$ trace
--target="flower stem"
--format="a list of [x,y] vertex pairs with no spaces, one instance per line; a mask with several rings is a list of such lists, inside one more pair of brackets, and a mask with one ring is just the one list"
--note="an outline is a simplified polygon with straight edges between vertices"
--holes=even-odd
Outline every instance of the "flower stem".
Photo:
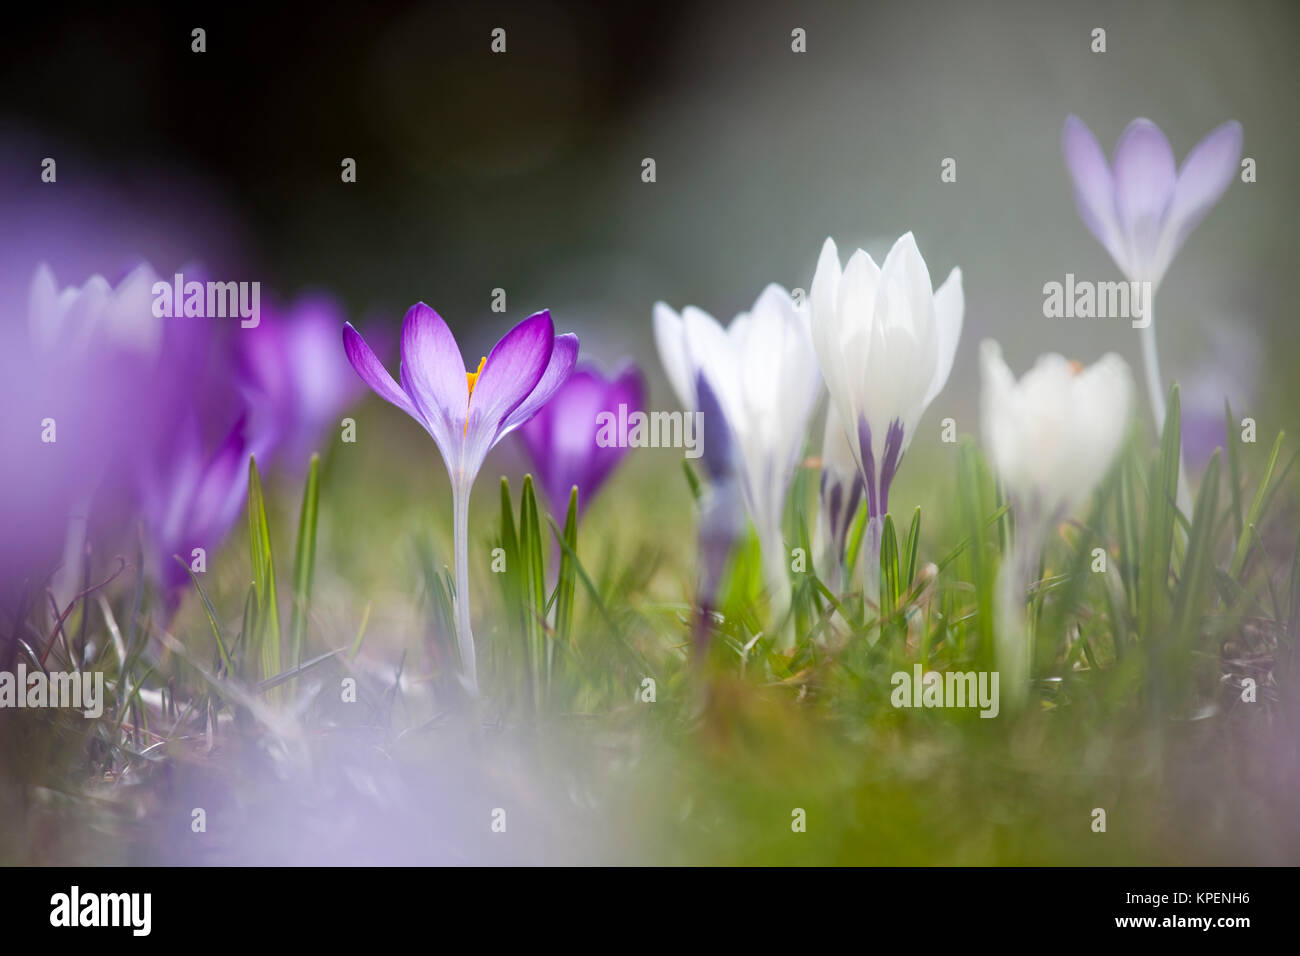
[[471,627],[469,604],[468,543],[468,516],[470,489],[466,488],[453,490],[454,526],[454,554],[456,635],[462,670],[462,679],[471,697],[478,697],[475,651]]
[[[1164,394],[1164,381],[1160,372],[1154,320],[1154,296],[1152,296],[1147,309],[1147,324],[1141,328],[1140,338],[1145,374],[1157,432],[1163,433],[1167,412]],[[1177,493],[1177,506],[1190,520],[1192,513],[1192,500],[1182,453],[1180,439]]]

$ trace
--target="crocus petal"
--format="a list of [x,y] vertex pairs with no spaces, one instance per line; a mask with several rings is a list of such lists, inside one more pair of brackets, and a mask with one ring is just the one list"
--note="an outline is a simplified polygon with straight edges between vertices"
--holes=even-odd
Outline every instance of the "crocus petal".
[[1241,158],[1243,130],[1237,121],[1228,121],[1203,138],[1187,156],[1178,175],[1171,202],[1166,213],[1158,260],[1163,271],[1191,232],[1220,198],[1237,175]]
[[[579,349],[578,338],[572,333],[566,333],[554,337],[550,359],[540,379],[530,393],[506,418],[497,436],[497,441],[532,418],[547,404],[569,377],[574,368]],[[475,397],[479,390],[476,386]]]
[[1158,127],[1148,119],[1140,118],[1131,122],[1122,133],[1115,150],[1114,165],[1117,219],[1127,239],[1129,279],[1159,281],[1160,275],[1154,273],[1154,251],[1176,182],[1175,159],[1167,139]]
[[[555,338],[554,327],[549,311],[541,311],[523,320],[503,336],[492,349],[476,382],[469,407],[469,425],[470,429],[489,428],[495,432],[507,418],[535,389],[545,373],[552,356]],[[462,366],[460,379],[466,378]]]
[[935,372],[924,399],[924,405],[928,406],[944,387],[951,373],[962,328],[964,313],[964,295],[961,269],[954,268],[945,282],[934,294],[934,309],[937,341],[938,345]]
[[361,379],[380,397],[403,410],[428,430],[428,425],[417,410],[408,394],[401,388],[383,366],[374,352],[350,323],[344,323],[343,342],[348,360]]
[[411,307],[405,315],[401,336],[401,384],[451,469],[464,442],[469,395],[465,364],[455,339],[445,322],[433,309],[421,302]]
[[682,310],[684,329],[685,348],[692,378],[695,382],[697,399],[699,375],[707,377],[717,403],[727,415],[734,431],[738,433],[744,426],[741,416],[743,405],[738,361],[735,355],[736,343],[712,316],[697,307],[688,306]]
[[724,409],[707,377],[700,373],[696,380],[695,386],[699,399],[699,409],[703,434],[700,438],[702,449],[702,461],[706,472],[713,482],[729,482],[737,472],[737,450],[733,434]]
[[600,370],[588,363],[578,366],[534,417],[520,427],[519,434],[550,505],[561,514],[567,506],[570,490],[575,484],[580,489],[579,510],[584,510],[608,476],[627,452],[627,447],[616,444],[598,445],[599,420],[604,412],[617,417],[620,404],[629,412],[644,410],[644,386],[639,370],[633,365],[625,366],[613,379],[607,380]]
[[839,287],[841,279],[841,270],[836,244],[829,237],[823,245],[810,290],[810,329],[817,358],[833,404],[842,420],[851,420],[851,407],[849,399],[850,381],[846,356],[839,344],[842,337],[841,324],[850,321],[850,316],[839,311]]
[[242,419],[230,431],[207,463],[195,494],[190,520],[191,528],[196,535],[203,538],[205,547],[214,547],[225,535],[238,515],[246,496],[249,465],[244,431],[245,423]]
[[1062,150],[1065,162],[1074,184],[1076,207],[1085,225],[1122,268],[1121,258],[1124,254],[1124,245],[1120,238],[1115,208],[1115,183],[1104,153],[1094,135],[1078,116],[1070,115],[1066,120],[1062,135]]
[[667,378],[680,403],[687,409],[694,409],[696,405],[692,376],[686,351],[684,323],[680,315],[663,302],[657,302],[653,310],[653,326],[655,343]]

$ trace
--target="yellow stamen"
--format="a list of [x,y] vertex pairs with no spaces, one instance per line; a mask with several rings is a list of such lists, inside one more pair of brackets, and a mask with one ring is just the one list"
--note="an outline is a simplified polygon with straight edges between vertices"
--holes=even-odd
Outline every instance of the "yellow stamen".
[[481,358],[475,372],[466,372],[469,392],[471,397],[478,378],[481,374],[486,362],[486,356]]
[[[466,372],[469,397],[472,398],[472,394],[478,379],[482,372],[486,362],[486,356],[482,356],[475,372]],[[467,435],[468,421],[468,415],[466,421],[463,431]]]
[[1084,369],[1084,365],[1080,362],[1076,360],[1070,360],[1068,364],[1071,374],[1078,376]]

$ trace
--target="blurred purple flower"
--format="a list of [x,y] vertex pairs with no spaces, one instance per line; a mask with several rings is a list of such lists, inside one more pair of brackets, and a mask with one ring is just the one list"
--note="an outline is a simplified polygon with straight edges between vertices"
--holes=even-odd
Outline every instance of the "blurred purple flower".
[[192,566],[195,549],[203,549],[205,563],[223,541],[240,512],[247,494],[249,457],[263,450],[249,443],[245,420],[242,416],[210,454],[205,451],[198,418],[191,412],[168,442],[160,444],[138,464],[137,476],[141,507],[154,564],[153,572],[163,594],[168,612],[174,612],[190,577],[173,556]]
[[11,300],[0,304],[10,331],[0,361],[0,376],[6,388],[6,409],[0,433],[5,468],[0,483],[0,526],[4,529],[0,568],[6,584],[20,586],[24,578],[39,588],[58,562],[60,549],[74,558],[81,552],[92,507],[98,497],[102,510],[112,512],[118,503],[111,494],[121,487],[121,464],[146,447],[155,407],[168,403],[168,395],[158,393],[155,374],[163,351],[163,328],[151,311],[153,272],[141,265],[115,287],[97,275],[80,287],[60,288],[48,267],[40,267],[32,281],[25,308]]
[[411,307],[404,318],[401,336],[400,387],[350,322],[343,327],[343,343],[349,361],[363,381],[382,398],[406,412],[430,434],[441,453],[451,481],[454,517],[456,627],[464,682],[470,694],[477,695],[476,665],[468,604],[468,504],[474,481],[490,449],[536,414],[568,378],[575,363],[579,342],[574,334],[555,335],[549,311],[538,312],[513,327],[479,363],[476,371],[467,372],[459,347],[445,321],[422,301]]
[[583,362],[534,417],[520,428],[518,434],[551,508],[563,517],[573,485],[579,488],[578,509],[582,512],[626,453],[628,448],[615,445],[603,446],[597,441],[598,417],[604,411],[618,418],[644,409],[645,386],[641,372],[633,363],[626,364],[608,379],[593,365]]
[[1136,118],[1124,129],[1110,165],[1094,135],[1078,117],[1071,114],[1066,120],[1061,141],[1065,162],[1073,180],[1078,211],[1086,226],[1108,251],[1121,271],[1132,281],[1148,281],[1158,286],[1174,256],[1191,232],[1224,193],[1238,171],[1242,146],[1243,128],[1235,121],[1226,122],[1208,134],[1191,150],[1178,171],[1170,144],[1161,130],[1147,118]]
[[[345,354],[338,349],[339,328],[345,323],[345,312],[335,300],[320,294],[302,297],[286,309],[263,308],[259,325],[235,333],[242,389],[250,410],[249,431],[267,446],[275,446],[278,460],[296,473],[305,468],[316,443],[344,409],[359,400],[366,387],[353,372]],[[389,351],[381,332],[370,335],[382,355]]]
[[1236,321],[1216,324],[1210,327],[1207,354],[1213,358],[1196,366],[1181,384],[1181,436],[1188,463],[1194,469],[1207,464],[1216,448],[1226,448],[1228,439],[1225,401],[1230,402],[1234,417],[1234,435],[1243,417],[1251,415],[1250,404],[1256,397],[1260,368],[1260,347],[1257,337],[1252,333],[1248,319],[1241,317]]

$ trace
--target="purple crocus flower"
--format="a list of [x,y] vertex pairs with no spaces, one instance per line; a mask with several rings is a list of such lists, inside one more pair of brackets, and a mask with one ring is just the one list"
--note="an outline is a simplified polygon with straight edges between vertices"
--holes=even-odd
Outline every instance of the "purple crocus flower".
[[[1110,165],[1095,137],[1078,117],[1068,116],[1061,136],[1064,159],[1074,183],[1076,204],[1082,220],[1130,281],[1148,282],[1154,294],[1173,258],[1190,233],[1224,193],[1239,169],[1243,132],[1236,120],[1224,123],[1205,136],[1188,154],[1180,169],[1176,169],[1173,151],[1163,132],[1151,121],[1142,117],[1131,121],[1120,136]],[[1145,374],[1156,427],[1162,430],[1165,418],[1165,385],[1160,373],[1152,303],[1149,296],[1140,327]],[[1190,513],[1191,495],[1180,464],[1179,507]]]
[[619,418],[644,409],[644,380],[638,368],[629,362],[608,378],[594,365],[584,363],[575,368],[567,380],[533,418],[519,429],[519,436],[551,508],[562,515],[567,506],[571,489],[576,485],[579,490],[578,507],[580,514],[627,452],[626,447],[598,442],[599,418],[604,412]]
[[468,506],[472,485],[490,449],[537,413],[568,378],[576,360],[579,344],[575,334],[556,335],[549,311],[538,312],[513,327],[478,364],[477,371],[467,372],[459,347],[445,321],[422,301],[407,311],[401,333],[400,385],[391,377],[373,351],[349,323],[344,325],[343,340],[347,357],[364,382],[382,398],[406,412],[426,429],[439,449],[449,475],[453,494],[457,636],[466,689],[477,696],[476,665],[468,602]]
[[190,410],[173,436],[144,459],[137,475],[140,501],[154,563],[154,574],[169,614],[174,613],[190,577],[174,556],[192,566],[197,556],[196,549],[202,549],[205,561],[224,540],[240,511],[247,494],[249,457],[265,453],[265,449],[249,443],[245,418],[241,417],[210,454],[205,450],[197,416]]
[[345,356],[337,350],[338,330],[346,316],[336,300],[324,295],[311,295],[299,299],[286,309],[264,308],[257,327],[239,330],[236,337],[242,386],[251,411],[250,432],[278,445],[280,458],[293,470],[302,470],[320,437],[342,411],[360,398],[365,386],[354,375]]

